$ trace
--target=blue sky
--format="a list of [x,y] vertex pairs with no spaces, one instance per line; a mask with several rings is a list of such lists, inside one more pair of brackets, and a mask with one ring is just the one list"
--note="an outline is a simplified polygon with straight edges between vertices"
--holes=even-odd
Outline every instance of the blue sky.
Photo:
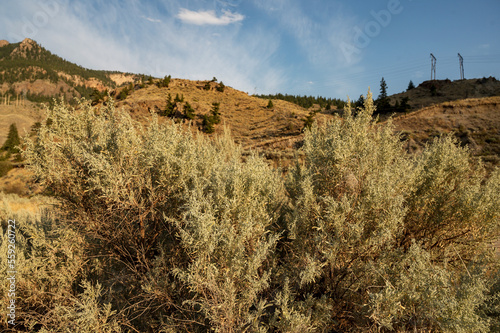
[[465,78],[474,78],[494,76],[500,79],[500,0],[439,0],[361,0],[357,1],[315,0],[150,0],[3,0],[0,4],[0,38],[16,43],[26,37],[32,38],[57,55],[88,68],[116,70],[150,75],[203,80],[216,77],[227,85],[249,93],[282,93],[331,97],[356,99],[370,87],[376,96],[379,91],[381,76],[386,79],[389,94],[397,93],[405,90],[410,80],[417,84],[430,78],[430,52],[437,57],[437,79],[459,79],[458,52],[464,57]]

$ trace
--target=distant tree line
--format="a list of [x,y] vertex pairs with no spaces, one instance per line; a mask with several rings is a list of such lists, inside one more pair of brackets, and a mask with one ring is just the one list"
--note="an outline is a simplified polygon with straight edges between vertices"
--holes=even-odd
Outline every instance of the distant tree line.
[[309,108],[316,104],[323,108],[327,110],[334,106],[340,109],[346,105],[346,102],[340,99],[334,98],[328,98],[320,96],[315,97],[313,96],[306,96],[292,95],[277,93],[278,94],[262,95],[253,95],[256,97],[267,99],[277,99],[282,100],[293,103],[305,108]]

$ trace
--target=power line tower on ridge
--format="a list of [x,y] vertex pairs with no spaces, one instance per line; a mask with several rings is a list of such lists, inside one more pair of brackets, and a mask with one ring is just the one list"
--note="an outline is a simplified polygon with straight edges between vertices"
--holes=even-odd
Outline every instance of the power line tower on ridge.
[[432,53],[430,54],[431,58],[431,80],[436,80],[436,63],[437,61],[435,56]]
[[460,54],[459,52],[458,55],[460,67],[460,80],[464,80],[464,73],[463,58]]

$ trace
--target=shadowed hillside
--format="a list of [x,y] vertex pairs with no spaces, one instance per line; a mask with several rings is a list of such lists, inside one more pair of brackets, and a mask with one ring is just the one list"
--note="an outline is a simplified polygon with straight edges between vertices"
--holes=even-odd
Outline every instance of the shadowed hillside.
[[401,102],[403,98],[408,97],[409,103],[413,110],[420,109],[429,105],[452,101],[471,98],[476,98],[496,96],[500,96],[500,81],[493,77],[478,79],[457,80],[453,81],[447,80],[441,80],[425,81],[416,87],[405,92],[393,95],[389,97],[391,104],[394,104],[396,101]]

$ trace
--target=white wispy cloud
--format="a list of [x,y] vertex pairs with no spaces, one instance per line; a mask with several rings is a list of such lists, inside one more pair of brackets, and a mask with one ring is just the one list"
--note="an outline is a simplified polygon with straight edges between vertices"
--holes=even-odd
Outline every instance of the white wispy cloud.
[[244,18],[244,16],[238,13],[233,13],[227,10],[223,11],[221,16],[217,16],[216,12],[214,10],[202,11],[193,11],[183,8],[181,8],[177,16],[179,19],[185,23],[197,25],[226,25],[242,21]]
[[150,22],[155,23],[161,23],[162,21],[158,19],[151,18],[151,17],[142,16],[140,17]]
[[355,22],[355,17],[345,11],[340,3],[332,1],[329,9],[317,8],[316,17],[305,11],[303,2],[299,0],[255,0],[256,6],[265,12],[275,20],[282,30],[294,38],[301,51],[312,65],[320,67],[335,65],[332,70],[342,69],[348,66],[352,66],[359,62],[360,58],[353,54],[348,59],[341,48],[342,42],[350,42],[352,35],[352,28]]
[[[16,42],[25,37],[33,38],[47,49],[70,61],[88,68],[118,70],[162,77],[169,74],[173,77],[198,80],[209,79],[215,76],[229,86],[251,93],[270,93],[279,91],[281,86],[289,80],[283,68],[277,65],[271,60],[278,50],[280,42],[276,35],[268,34],[265,27],[256,27],[251,30],[245,30],[243,25],[238,24],[229,29],[214,31],[210,29],[200,29],[198,24],[180,24],[176,15],[185,5],[185,1],[171,1],[153,5],[139,6],[136,0],[109,0],[105,2],[98,0],[85,2],[81,1],[46,0],[57,4],[57,10],[46,14],[49,19],[45,22],[32,22],[36,29],[29,36],[25,33],[27,22],[39,12],[45,13],[45,9],[33,0],[19,0],[9,3],[6,7],[14,16],[0,10],[0,31],[5,31],[10,42]],[[238,22],[243,20],[243,15],[216,9],[216,22]],[[157,20],[149,24],[143,24],[148,19]]]

